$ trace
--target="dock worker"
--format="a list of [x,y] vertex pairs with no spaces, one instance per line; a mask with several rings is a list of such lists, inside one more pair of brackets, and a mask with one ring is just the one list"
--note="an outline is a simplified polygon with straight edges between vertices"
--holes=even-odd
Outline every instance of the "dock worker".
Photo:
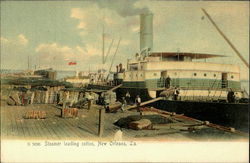
[[90,92],[87,97],[88,103],[88,109],[89,111],[91,107],[94,99],[92,92]]
[[109,105],[110,101],[109,98],[109,94],[107,93],[103,93],[104,97],[104,107],[107,112],[109,111]]
[[162,75],[160,78],[160,85],[163,87],[165,87],[164,83],[165,81],[164,77]]
[[170,87],[171,78],[168,76],[167,77],[165,80],[165,87],[168,88]]
[[125,110],[126,105],[127,103],[125,97],[122,97],[122,104],[121,109],[123,113]]
[[130,104],[130,95],[128,91],[127,92],[125,96],[125,99],[127,104]]
[[135,101],[135,103],[137,107],[137,111],[140,112],[140,108],[139,108],[141,104],[141,99],[139,95],[137,95]]
[[60,93],[56,93],[56,104],[59,104],[60,100]]
[[235,101],[235,95],[232,89],[230,89],[227,95],[227,99],[229,103],[234,103]]
[[104,105],[104,93],[100,93],[102,94],[99,96],[98,104],[103,105]]
[[176,86],[174,92],[174,100],[177,100],[179,95],[179,90]]

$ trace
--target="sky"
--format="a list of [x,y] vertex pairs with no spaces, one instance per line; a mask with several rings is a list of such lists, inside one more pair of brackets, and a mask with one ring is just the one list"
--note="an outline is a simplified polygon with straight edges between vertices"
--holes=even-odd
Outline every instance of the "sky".
[[[49,67],[59,70],[64,70],[93,71],[103,67],[109,68],[117,47],[118,49],[114,59],[114,65],[121,63],[126,64],[128,58],[132,58],[139,50],[139,14],[149,12],[153,12],[154,47],[154,51],[177,52],[191,52],[226,55],[227,57],[213,59],[209,60],[212,62],[236,64],[240,66],[242,74],[241,79],[249,79],[248,70],[230,47],[218,33],[206,17],[203,19],[204,15],[200,8],[206,9],[206,10],[247,61],[249,61],[249,2],[245,1],[228,2],[224,1],[183,1],[129,0],[125,1],[121,0],[87,0],[83,1],[1,1],[1,69],[28,69],[28,59],[29,57],[30,68]],[[112,41],[113,43],[105,65],[102,65],[102,40],[103,26],[105,35],[105,52],[106,54]],[[67,62],[77,62],[76,65],[69,66]],[[119,38],[121,44],[118,46]]]

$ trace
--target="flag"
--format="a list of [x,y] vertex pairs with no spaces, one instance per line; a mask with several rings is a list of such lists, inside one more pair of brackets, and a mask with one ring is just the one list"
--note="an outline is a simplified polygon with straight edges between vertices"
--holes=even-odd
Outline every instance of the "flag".
[[68,65],[76,65],[78,63],[74,62],[68,62]]

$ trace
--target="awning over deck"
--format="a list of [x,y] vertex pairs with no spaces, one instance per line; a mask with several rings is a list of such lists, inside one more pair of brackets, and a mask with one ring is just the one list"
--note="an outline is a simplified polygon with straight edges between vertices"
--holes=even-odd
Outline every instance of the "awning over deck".
[[227,57],[223,55],[208,54],[196,53],[180,52],[153,52],[149,54],[149,56],[156,57],[162,57],[166,58],[171,57],[178,57],[176,56],[183,57],[191,57],[191,59],[203,59],[207,58],[222,57]]

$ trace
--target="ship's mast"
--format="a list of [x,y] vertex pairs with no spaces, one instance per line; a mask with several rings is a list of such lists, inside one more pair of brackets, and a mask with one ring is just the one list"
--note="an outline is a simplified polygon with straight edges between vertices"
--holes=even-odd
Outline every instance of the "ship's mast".
[[104,26],[104,22],[103,24],[103,28],[102,31],[103,29],[102,34],[102,42],[103,40],[102,45],[102,63],[104,66],[104,57],[105,53],[104,55],[105,51],[105,39]]
[[105,52],[105,11],[104,9],[103,20],[102,35],[102,63],[104,67],[105,60],[104,62]]
[[30,69],[29,56],[28,54],[28,71]]
[[202,8],[202,10],[208,18],[212,24],[216,29],[219,33],[225,40],[230,46],[238,56],[245,65],[249,68],[249,64],[243,57],[233,44],[231,42],[220,29],[216,24],[211,17],[206,11],[206,10]]
[[106,78],[107,81],[110,73],[111,73],[111,69],[113,65],[114,60],[118,50],[120,44],[121,38],[120,36],[120,38],[117,45],[115,52],[112,59],[111,64],[109,69],[108,74]]

